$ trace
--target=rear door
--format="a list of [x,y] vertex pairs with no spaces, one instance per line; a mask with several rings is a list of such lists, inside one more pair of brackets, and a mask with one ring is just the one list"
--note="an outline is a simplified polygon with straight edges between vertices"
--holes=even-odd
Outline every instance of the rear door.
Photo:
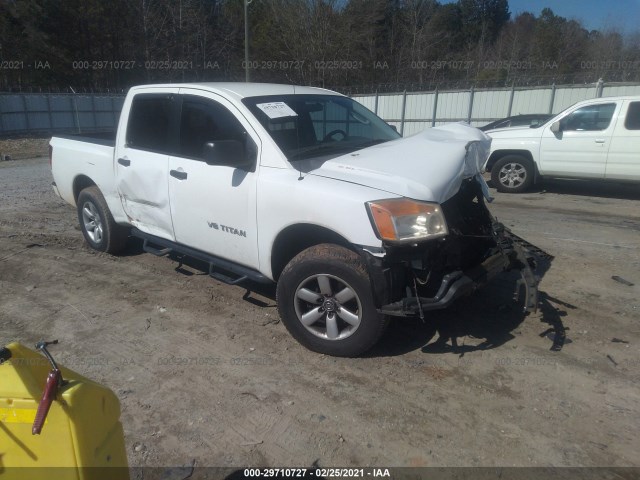
[[[235,106],[225,99],[213,93],[187,89],[181,89],[180,135],[178,152],[169,158],[169,190],[172,216],[176,240],[180,243],[252,268],[258,268],[256,205],[256,193],[258,160],[260,153],[260,142],[257,134]],[[241,168],[204,162],[206,144],[215,144],[222,141],[237,141],[249,146],[255,159],[251,168]]]
[[544,127],[541,141],[540,162],[541,173],[545,175],[570,176],[585,178],[604,178],[608,152],[615,123],[613,119],[619,107],[616,102],[603,102],[579,107],[560,120],[561,131],[557,133],[552,132],[549,125]]
[[625,101],[624,105],[614,130],[610,146],[606,170],[606,178],[611,179],[629,180],[640,181],[640,101]]
[[134,95],[131,102],[126,130],[119,133],[116,148],[116,180],[117,190],[130,223],[141,231],[174,241],[174,236],[169,199],[168,185],[169,155],[175,150],[177,141],[178,106],[177,89],[164,89],[162,93],[147,93]]

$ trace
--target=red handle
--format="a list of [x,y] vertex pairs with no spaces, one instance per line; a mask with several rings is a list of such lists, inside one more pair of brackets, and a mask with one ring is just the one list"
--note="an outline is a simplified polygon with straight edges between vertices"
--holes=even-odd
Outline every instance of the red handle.
[[36,436],[40,434],[47,416],[52,403],[56,396],[59,383],[61,378],[61,374],[59,370],[53,370],[48,375],[41,399],[37,410],[32,429],[32,434]]

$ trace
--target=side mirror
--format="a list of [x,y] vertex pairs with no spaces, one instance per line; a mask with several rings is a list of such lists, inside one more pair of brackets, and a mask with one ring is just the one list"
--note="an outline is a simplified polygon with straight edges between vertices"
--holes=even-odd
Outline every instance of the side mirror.
[[243,169],[250,169],[254,162],[254,155],[250,155],[242,142],[235,140],[221,140],[214,142],[208,142],[204,145],[203,152],[203,156],[206,163],[210,165],[226,166]]
[[562,131],[560,123],[560,120],[556,121],[550,126],[550,128],[551,132],[556,133],[556,134],[561,132]]

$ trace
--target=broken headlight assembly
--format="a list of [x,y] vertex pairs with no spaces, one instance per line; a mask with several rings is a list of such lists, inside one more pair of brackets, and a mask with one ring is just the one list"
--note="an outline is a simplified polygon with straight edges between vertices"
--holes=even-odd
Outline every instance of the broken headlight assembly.
[[396,198],[366,202],[366,207],[374,230],[379,238],[385,242],[399,244],[405,244],[444,237],[448,234],[448,228],[440,205],[435,203],[421,202],[404,198]]

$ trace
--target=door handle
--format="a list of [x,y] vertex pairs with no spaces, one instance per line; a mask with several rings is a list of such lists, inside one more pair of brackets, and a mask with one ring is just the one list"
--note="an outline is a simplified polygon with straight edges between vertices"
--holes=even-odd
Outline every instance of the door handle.
[[597,139],[596,138],[595,143],[600,144],[604,144],[605,142],[605,140],[603,139]]
[[187,172],[175,170],[170,170],[170,175],[180,180],[184,180],[188,177]]
[[130,166],[131,162],[129,159],[121,158],[120,158],[117,160],[119,164],[126,167]]

